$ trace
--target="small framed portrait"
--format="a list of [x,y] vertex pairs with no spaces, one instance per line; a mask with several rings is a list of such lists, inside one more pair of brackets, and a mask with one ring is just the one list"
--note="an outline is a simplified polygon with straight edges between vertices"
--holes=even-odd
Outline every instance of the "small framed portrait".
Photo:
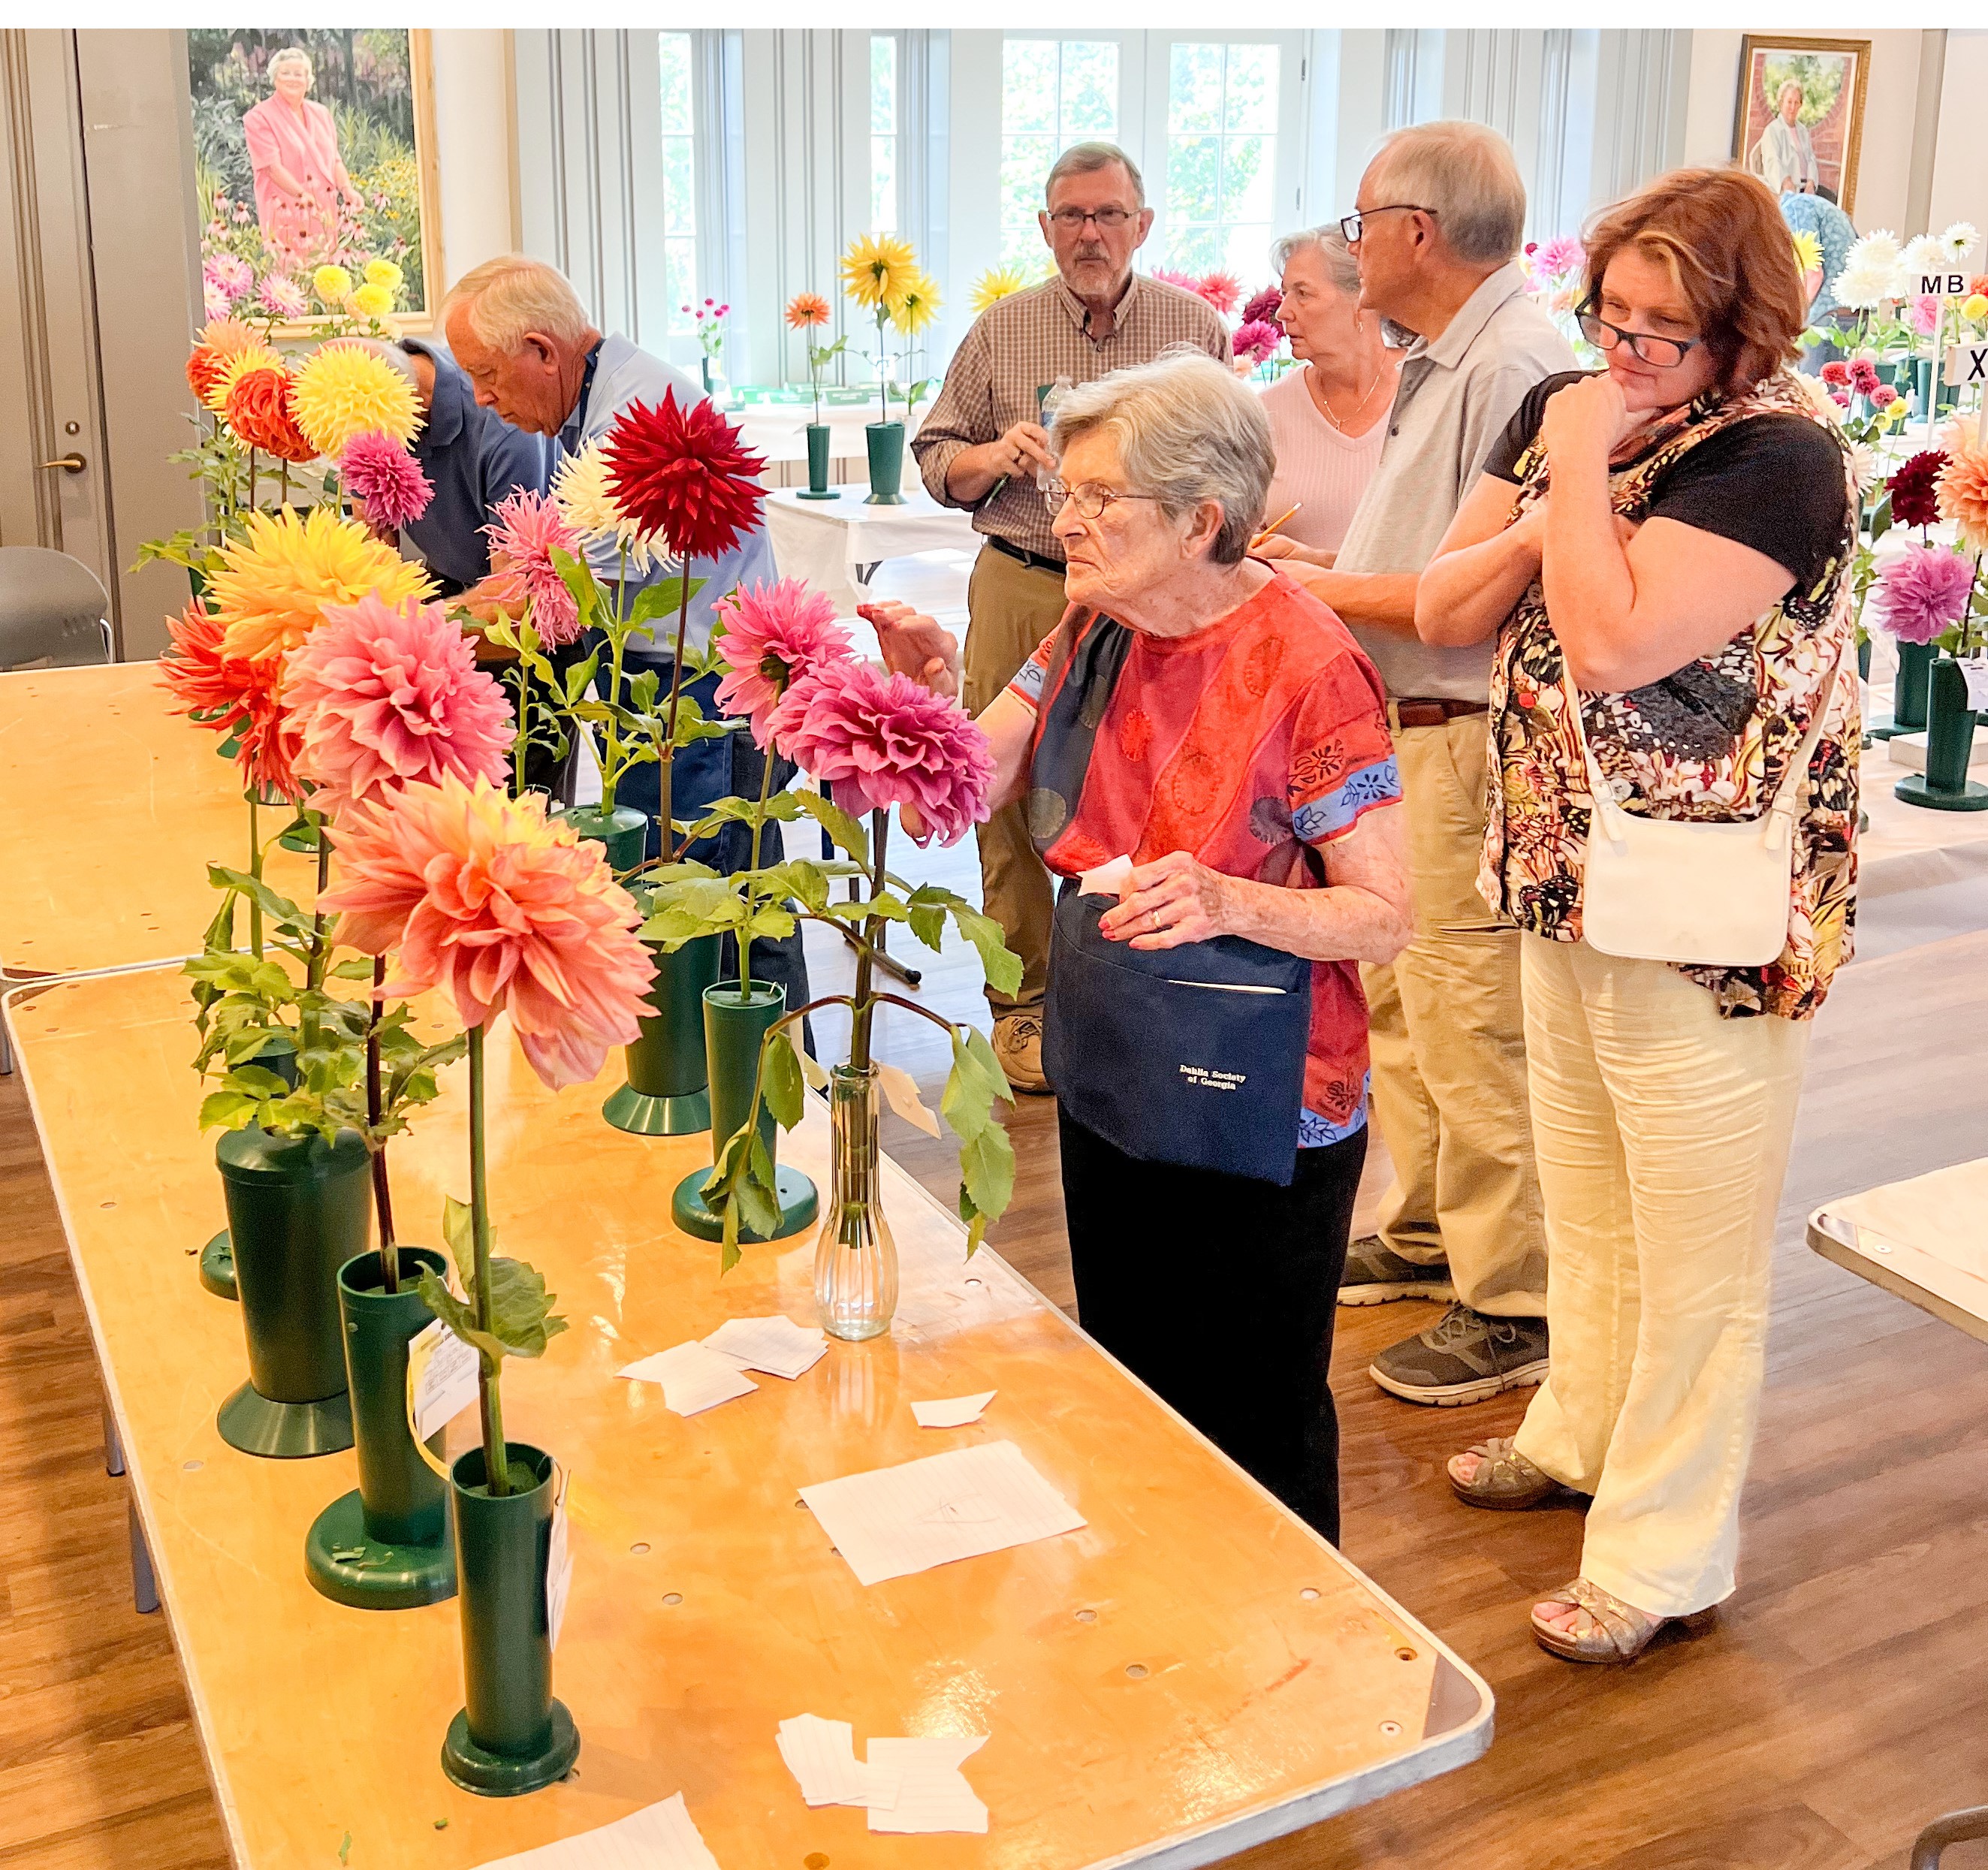
[[414,332],[429,329],[442,278],[428,32],[402,28],[192,28],[186,32],[207,316],[241,317],[302,334],[328,319],[382,320]]
[[1824,194],[1850,214],[1854,209],[1871,41],[1749,34],[1743,38],[1733,155],[1777,191]]

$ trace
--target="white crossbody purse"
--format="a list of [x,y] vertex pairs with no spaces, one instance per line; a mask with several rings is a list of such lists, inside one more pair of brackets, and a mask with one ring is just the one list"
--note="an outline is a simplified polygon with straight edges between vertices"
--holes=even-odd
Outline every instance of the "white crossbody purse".
[[1587,742],[1578,694],[1570,680],[1563,684],[1572,705],[1574,732],[1585,763],[1593,803],[1586,853],[1581,917],[1584,938],[1593,948],[1611,955],[1710,966],[1763,966],[1778,959],[1786,943],[1789,918],[1795,815],[1841,666],[1841,655],[1821,689],[1812,721],[1766,809],[1755,819],[1723,823],[1659,819],[1631,814],[1622,809]]

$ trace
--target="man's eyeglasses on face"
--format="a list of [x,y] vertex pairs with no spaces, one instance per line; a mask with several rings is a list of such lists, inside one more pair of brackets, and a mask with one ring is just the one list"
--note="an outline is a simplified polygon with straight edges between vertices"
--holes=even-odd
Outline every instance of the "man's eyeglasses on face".
[[1395,204],[1380,206],[1363,211],[1357,210],[1341,218],[1339,224],[1343,236],[1349,245],[1357,244],[1362,238],[1364,218],[1374,215],[1394,211],[1422,212],[1435,218],[1437,211],[1418,205],[1408,204]]
[[1114,232],[1122,228],[1134,218],[1133,212],[1118,207],[1107,207],[1094,211],[1083,211],[1071,208],[1048,211],[1047,219],[1067,232],[1080,232],[1087,221],[1094,221],[1101,232]]
[[1080,519],[1094,521],[1101,517],[1110,504],[1121,499],[1150,500],[1158,497],[1114,490],[1095,482],[1083,483],[1072,488],[1057,478],[1043,482],[1041,490],[1046,506],[1052,516],[1060,514],[1067,502],[1073,506]]
[[1601,350],[1608,352],[1625,343],[1638,360],[1658,368],[1673,367],[1682,362],[1685,356],[1703,341],[1700,338],[1682,339],[1631,331],[1600,318],[1591,299],[1577,309],[1577,321],[1584,336]]

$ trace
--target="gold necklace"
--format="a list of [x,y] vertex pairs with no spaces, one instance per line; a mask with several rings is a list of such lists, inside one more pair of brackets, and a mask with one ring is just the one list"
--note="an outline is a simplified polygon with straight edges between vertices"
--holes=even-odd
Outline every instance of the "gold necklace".
[[[1348,421],[1357,421],[1371,401],[1385,371],[1385,361],[1378,367],[1374,378],[1360,402],[1349,414]],[[1328,422],[1343,435],[1346,433],[1345,427],[1332,412],[1327,395],[1322,391],[1317,399],[1318,405]]]

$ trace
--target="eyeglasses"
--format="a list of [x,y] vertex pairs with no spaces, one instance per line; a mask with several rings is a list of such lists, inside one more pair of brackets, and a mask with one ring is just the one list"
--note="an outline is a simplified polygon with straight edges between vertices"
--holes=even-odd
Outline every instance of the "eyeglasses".
[[1349,245],[1359,243],[1363,236],[1363,224],[1364,218],[1392,211],[1409,211],[1428,214],[1434,219],[1437,211],[1418,205],[1395,203],[1363,211],[1356,211],[1341,218],[1339,225],[1343,236]]
[[1158,497],[1119,491],[1095,482],[1084,482],[1073,488],[1056,478],[1042,482],[1040,489],[1046,507],[1053,516],[1060,514],[1066,503],[1073,505],[1080,518],[1092,521],[1098,519],[1114,502],[1126,499],[1151,500]]
[[1074,232],[1080,230],[1087,221],[1094,221],[1101,232],[1116,232],[1135,218],[1133,211],[1117,207],[1107,207],[1094,211],[1083,211],[1071,208],[1048,211],[1046,218],[1066,232]]
[[1603,320],[1594,310],[1594,301],[1586,301],[1577,311],[1577,322],[1585,337],[1602,350],[1609,351],[1624,343],[1638,360],[1660,369],[1680,364],[1685,355],[1703,341],[1700,339],[1678,339],[1645,333],[1633,332]]

